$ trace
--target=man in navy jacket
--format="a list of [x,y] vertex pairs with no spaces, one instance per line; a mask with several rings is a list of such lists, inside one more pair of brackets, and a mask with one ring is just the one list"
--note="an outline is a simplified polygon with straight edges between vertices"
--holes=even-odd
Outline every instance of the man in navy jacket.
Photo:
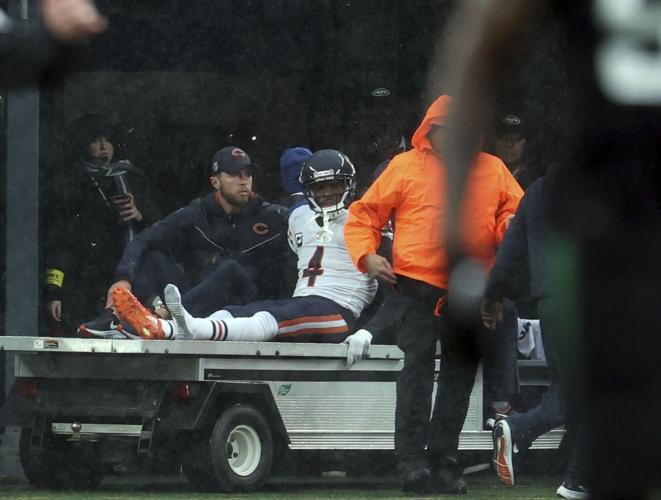
[[[249,157],[243,150],[229,145],[214,154],[209,174],[214,191],[147,228],[128,244],[115,271],[115,282],[110,288],[108,297],[116,287],[126,287],[147,304],[153,304],[157,311],[168,314],[161,306],[160,295],[166,284],[171,283],[183,288],[182,299],[185,306],[199,315],[206,315],[224,306],[257,300],[281,298],[289,293],[286,280],[289,255],[286,236],[288,212],[286,208],[265,201],[252,191],[252,165]],[[110,299],[103,314],[98,318],[80,326],[79,332],[84,335],[108,338],[124,338],[133,336],[114,315]]]

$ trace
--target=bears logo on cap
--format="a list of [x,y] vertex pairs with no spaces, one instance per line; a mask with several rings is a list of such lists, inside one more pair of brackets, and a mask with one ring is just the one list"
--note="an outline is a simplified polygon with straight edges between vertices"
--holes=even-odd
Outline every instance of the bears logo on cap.
[[238,148],[234,148],[231,152],[231,154],[232,158],[237,160],[242,159],[246,159],[247,155],[244,151]]
[[218,161],[214,161],[212,165],[212,172],[218,172],[219,168],[219,164]]

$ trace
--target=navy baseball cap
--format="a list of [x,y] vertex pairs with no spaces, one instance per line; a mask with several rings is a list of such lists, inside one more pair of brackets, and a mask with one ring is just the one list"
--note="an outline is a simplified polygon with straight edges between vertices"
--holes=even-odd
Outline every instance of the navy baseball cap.
[[221,149],[214,154],[209,171],[209,175],[213,176],[223,172],[233,175],[237,174],[240,170],[248,168],[252,171],[253,165],[250,158],[244,150],[234,146],[229,146]]

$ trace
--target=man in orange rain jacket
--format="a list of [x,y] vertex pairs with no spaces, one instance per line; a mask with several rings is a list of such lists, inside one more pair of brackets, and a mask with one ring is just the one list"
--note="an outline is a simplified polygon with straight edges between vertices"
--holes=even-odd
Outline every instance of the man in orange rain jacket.
[[[443,321],[449,281],[445,234],[446,211],[445,188],[446,168],[441,153],[444,149],[444,124],[451,99],[442,95],[431,106],[412,139],[413,150],[398,155],[358,202],[354,202],[349,209],[350,215],[345,227],[346,244],[356,267],[369,275],[394,286],[396,293],[384,303],[373,322],[347,339],[350,353],[360,343],[367,350],[372,339],[371,330],[378,335],[380,316],[398,325],[397,344],[405,354],[405,365],[398,378],[395,435],[395,449],[405,491],[463,493],[467,490],[455,456],[481,351],[478,336],[446,326]],[[462,205],[462,232],[465,251],[489,268],[494,261],[496,250],[524,192],[502,162],[494,156],[482,153],[478,156],[471,171]],[[377,253],[382,228],[394,213],[395,221],[392,265]],[[440,378],[431,425],[429,419],[433,384],[435,347],[440,334],[443,355]]]

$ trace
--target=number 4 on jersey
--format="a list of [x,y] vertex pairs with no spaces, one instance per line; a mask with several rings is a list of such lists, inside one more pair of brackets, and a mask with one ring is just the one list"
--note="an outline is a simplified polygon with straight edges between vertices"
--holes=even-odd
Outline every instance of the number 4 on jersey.
[[308,281],[307,286],[312,287],[315,285],[316,280],[317,276],[321,276],[324,272],[323,268],[321,266],[324,250],[324,246],[317,246],[316,250],[308,263],[307,269],[303,271],[303,277],[308,277]]

